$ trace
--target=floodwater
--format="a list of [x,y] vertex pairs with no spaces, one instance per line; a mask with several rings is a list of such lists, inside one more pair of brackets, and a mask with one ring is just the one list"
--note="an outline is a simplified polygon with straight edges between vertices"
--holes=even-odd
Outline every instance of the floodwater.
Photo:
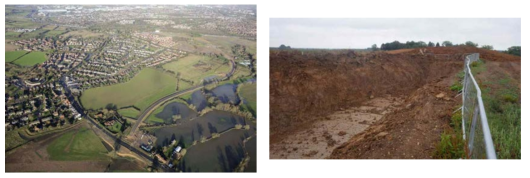
[[190,100],[188,100],[188,104],[192,104],[196,107],[196,111],[200,111],[204,109],[207,105],[207,102],[205,97],[200,90],[196,90],[198,91],[193,92]]
[[237,115],[224,111],[220,111],[214,110],[203,115],[199,117],[182,123],[175,126],[163,127],[158,129],[153,132],[157,138],[156,144],[161,146],[169,144],[173,139],[179,140],[183,140],[184,144],[189,145],[195,140],[200,141],[201,136],[210,137],[212,133],[220,133],[234,127],[236,124],[240,124],[245,125],[247,121],[243,118]]
[[254,137],[249,140],[245,143],[245,148],[248,153],[249,153],[250,159],[250,160],[247,166],[244,171],[247,172],[256,172],[257,170],[257,148],[256,150],[257,144],[257,139],[255,135]]
[[246,143],[250,145],[243,145],[243,140],[255,134],[255,127],[253,127],[249,130],[231,130],[223,134],[219,137],[204,143],[200,143],[190,148],[186,155],[179,166],[180,169],[186,172],[230,172],[234,170],[244,158],[247,151],[251,157],[251,161],[246,168],[245,171],[250,172],[256,172],[256,149],[255,138],[253,138]]
[[226,103],[231,103],[235,104],[240,102],[240,100],[236,92],[237,92],[237,85],[233,84],[227,84],[216,87],[212,90],[213,96],[217,97],[221,102]]
[[155,115],[157,117],[163,119],[166,123],[170,124],[173,123],[173,115],[180,115],[181,119],[176,122],[178,123],[183,122],[191,119],[192,118],[197,117],[198,113],[195,111],[191,109],[186,105],[184,103],[176,102],[176,101],[166,105],[163,109],[163,111]]

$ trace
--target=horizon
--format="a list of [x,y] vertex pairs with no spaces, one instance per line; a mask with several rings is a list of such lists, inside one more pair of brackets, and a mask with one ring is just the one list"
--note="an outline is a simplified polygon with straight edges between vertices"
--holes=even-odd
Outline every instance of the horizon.
[[521,22],[520,18],[503,18],[487,19],[483,18],[467,19],[456,18],[450,19],[435,18],[437,19],[414,18],[387,19],[379,18],[370,19],[362,18],[270,18],[270,38],[269,47],[278,47],[282,44],[293,47],[299,48],[340,49],[365,49],[370,47],[375,43],[379,48],[382,43],[389,43],[394,41],[398,41],[404,43],[408,41],[418,41],[438,43],[445,41],[449,41],[456,45],[465,43],[467,41],[477,42],[480,48],[483,45],[489,45],[493,46],[494,50],[505,50],[512,46],[521,46]]

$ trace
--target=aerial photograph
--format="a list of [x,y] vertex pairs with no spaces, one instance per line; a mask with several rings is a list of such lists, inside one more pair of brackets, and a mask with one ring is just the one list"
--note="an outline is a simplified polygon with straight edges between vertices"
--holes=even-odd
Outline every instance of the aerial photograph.
[[256,156],[257,66],[256,48],[257,16],[256,5],[5,5],[5,172],[257,172]]
[[521,19],[495,18],[452,18],[403,18],[399,19],[369,18],[271,18],[269,30],[270,98],[270,159],[521,159]]

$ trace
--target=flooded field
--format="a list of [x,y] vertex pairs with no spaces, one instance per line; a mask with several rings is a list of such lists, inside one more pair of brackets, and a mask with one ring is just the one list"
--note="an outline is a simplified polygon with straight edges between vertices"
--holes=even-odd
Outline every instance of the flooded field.
[[245,119],[241,117],[225,111],[216,111],[218,110],[209,112],[202,116],[180,124],[179,125],[160,128],[152,132],[157,138],[156,144],[161,146],[166,145],[173,139],[184,139],[184,143],[187,145],[191,145],[194,140],[200,140],[201,136],[210,137],[212,133],[219,133],[234,127],[236,124],[240,124],[245,125],[246,123]]
[[188,100],[188,104],[192,104],[196,107],[196,111],[200,111],[206,107],[207,106],[207,102],[205,97],[200,90],[196,90],[198,91],[193,92],[190,100]]
[[217,97],[218,99],[224,103],[239,103],[240,100],[237,94],[236,95],[237,85],[231,84],[226,84],[217,87],[212,90],[213,96]]
[[249,130],[231,130],[223,134],[219,137],[201,144],[199,144],[190,148],[187,154],[183,159],[180,165],[180,169],[189,172],[208,172],[233,171],[239,164],[248,152],[252,159],[245,170],[246,171],[251,172],[256,170],[256,146],[255,138],[248,141],[249,145],[244,146],[243,141],[247,138],[255,134],[255,128],[254,126]]
[[168,104],[167,104],[161,112],[155,115],[157,117],[163,119],[165,123],[169,123],[169,124],[174,122],[172,117],[176,115],[180,115],[182,117],[176,121],[179,122],[184,122],[189,120],[192,118],[197,117],[198,113],[195,111],[191,109],[186,105],[182,103],[178,102],[173,102]]

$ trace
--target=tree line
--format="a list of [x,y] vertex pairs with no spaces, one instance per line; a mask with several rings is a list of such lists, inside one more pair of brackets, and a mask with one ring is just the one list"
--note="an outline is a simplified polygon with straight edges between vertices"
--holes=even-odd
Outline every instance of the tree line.
[[[450,41],[443,41],[441,44],[438,42],[435,43],[430,41],[427,43],[423,41],[408,41],[404,43],[397,41],[387,43],[382,43],[378,48],[377,44],[373,44],[370,49],[374,51],[381,50],[389,50],[408,49],[412,48],[431,47],[440,47],[463,46],[469,46],[479,48],[479,46],[479,44],[471,41],[466,41],[465,43],[459,44],[454,44]],[[504,51],[500,51],[509,54],[520,56],[521,51],[521,47],[519,46],[513,46]],[[494,49],[492,45],[482,45],[480,48],[485,49],[492,50]]]

